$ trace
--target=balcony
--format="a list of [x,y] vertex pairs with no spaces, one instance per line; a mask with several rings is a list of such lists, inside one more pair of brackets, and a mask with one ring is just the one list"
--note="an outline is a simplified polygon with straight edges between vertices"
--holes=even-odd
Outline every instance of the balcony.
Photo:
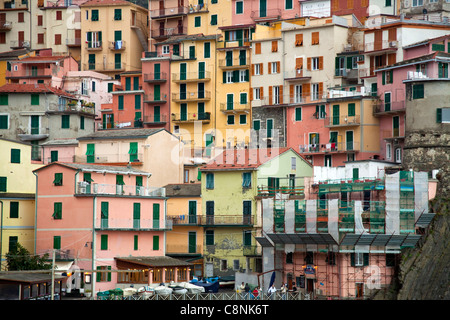
[[101,51],[103,49],[102,45],[102,41],[86,41],[86,46],[87,44],[86,50],[89,51]]
[[199,221],[201,221],[202,217],[201,215],[191,215],[188,214],[184,215],[176,215],[168,216],[167,219],[171,220],[173,225],[176,226],[194,226],[199,224]]
[[200,121],[203,123],[209,123],[210,121],[210,112],[206,112],[204,113],[172,113],[172,121],[175,123],[187,123],[191,122]]
[[373,113],[374,117],[378,117],[386,115],[393,115],[404,114],[406,111],[405,101],[395,101],[387,103],[382,101],[381,101],[375,105],[374,104]]
[[194,72],[176,73],[172,73],[172,81],[176,83],[197,82],[207,82],[211,80],[211,73],[208,71],[202,71],[200,72]]
[[166,243],[166,254],[202,254],[203,252],[203,246],[201,245],[180,244],[179,244]]
[[6,71],[6,79],[21,78],[51,78],[52,76],[52,69],[50,68],[39,68],[33,69],[30,64],[29,66],[25,68],[19,69],[16,71],[12,70],[10,71]]
[[77,186],[75,191],[75,195],[109,195],[113,196],[154,197],[165,197],[165,188],[146,187],[131,185],[100,184],[96,183],[89,184],[89,183],[82,181],[77,183]]
[[328,143],[324,144],[315,144],[299,145],[299,153],[312,155],[317,154],[323,154],[342,153],[359,151],[358,147],[360,142],[352,141],[347,142]]
[[172,99],[174,102],[178,102],[203,101],[207,101],[211,99],[211,92],[209,91],[198,91],[194,92],[189,92],[173,93],[172,95]]
[[41,140],[46,139],[49,137],[49,128],[35,127],[31,127],[27,128],[18,128],[17,131],[17,135],[20,140],[25,141],[37,141]]
[[181,7],[176,7],[160,9],[153,10],[149,10],[150,18],[155,19],[160,19],[173,16],[186,15],[189,11],[188,7],[180,6]]
[[66,38],[66,45],[69,47],[81,47],[81,38]]
[[247,56],[245,59],[241,58],[231,59],[220,59],[219,62],[219,67],[222,69],[234,69],[232,70],[239,69],[244,69],[249,68],[250,64],[249,59]]
[[291,196],[304,197],[304,188],[302,187],[296,187],[282,186],[277,188],[266,186],[262,185],[264,186],[258,186],[258,192],[257,196],[260,197],[274,197],[275,195],[282,194]]
[[247,104],[235,103],[220,103],[220,111],[226,114],[246,113],[249,113],[250,111],[250,104],[246,103]]
[[284,79],[287,81],[307,81],[311,79],[311,72],[310,70],[306,70],[302,68],[297,68],[297,69],[290,71],[288,71],[284,72]]
[[256,246],[244,245],[243,248],[243,255],[247,257],[255,257],[262,256],[262,247],[260,246]]
[[254,10],[252,11],[250,16],[255,22],[272,20],[276,20],[281,18],[281,9],[269,9],[267,10]]
[[12,23],[13,22],[9,21],[0,20],[0,31],[10,31],[12,28]]
[[10,48],[14,49],[25,48],[29,48],[30,46],[30,41],[26,40],[11,40],[10,43]]
[[355,115],[353,116],[333,116],[327,117],[327,122],[324,127],[342,127],[355,126],[359,126],[360,124],[360,115]]
[[230,48],[249,47],[250,47],[251,43],[250,44],[251,39],[247,36],[249,35],[247,34],[243,37],[245,38],[236,39],[225,41],[218,42],[216,48],[220,50],[221,49]]
[[126,41],[121,40],[119,41],[110,41],[108,44],[108,48],[113,51],[121,51],[126,49]]
[[155,104],[163,104],[167,102],[166,95],[164,95],[164,99],[161,95],[150,94],[146,94],[145,96],[144,94],[144,103]]
[[168,79],[167,73],[163,72],[158,72],[160,73],[145,73],[144,76],[144,82],[151,83],[162,83],[167,81]]
[[145,115],[143,121],[144,119],[144,124],[149,125],[165,125],[165,124],[168,120],[168,118],[166,114],[161,114],[163,115]]
[[107,219],[103,218],[97,218],[95,222],[95,229],[100,230],[133,231],[168,231],[172,230],[171,221],[155,220],[151,219],[115,218],[108,217]]
[[[143,154],[141,153],[132,154],[132,158],[130,154],[125,153],[121,154],[100,154],[96,153],[90,156],[85,155],[79,156],[75,156],[74,162],[79,163],[85,163],[104,164],[131,163],[132,165],[136,164],[138,165],[142,164]],[[120,123],[115,122],[110,128],[126,128],[126,126],[120,126]]]
[[60,103],[50,103],[48,106],[47,113],[64,112],[79,112],[86,113],[94,115],[95,111],[93,107],[82,105],[76,101],[72,102],[69,102],[64,104]]
[[99,72],[103,71],[104,72],[120,72],[125,70],[124,66],[126,65],[124,63],[116,62],[118,63],[113,62],[109,62],[99,63],[88,62],[83,65],[84,70],[94,70]]
[[366,53],[370,52],[374,52],[383,50],[385,52],[393,52],[397,51],[399,45],[398,41],[393,41],[383,40],[381,41],[376,41],[368,42],[364,44],[364,49]]
[[198,225],[205,227],[214,227],[212,226],[221,227],[232,227],[243,226],[245,227],[254,225],[254,217],[250,216],[251,215],[246,216],[242,215],[204,215],[199,217]]
[[381,133],[382,138],[385,140],[403,140],[405,137],[404,133],[400,131],[399,127],[391,130],[383,130]]
[[157,39],[159,39],[168,38],[172,36],[185,35],[187,34],[187,28],[182,26],[175,26],[177,27],[169,28],[155,28],[151,30],[152,32],[152,38]]

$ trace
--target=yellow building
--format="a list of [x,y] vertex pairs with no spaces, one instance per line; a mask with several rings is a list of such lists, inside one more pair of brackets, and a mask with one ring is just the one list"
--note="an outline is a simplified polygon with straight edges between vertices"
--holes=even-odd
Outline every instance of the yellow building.
[[114,77],[125,71],[133,71],[141,69],[141,62],[142,52],[147,50],[148,42],[148,10],[140,6],[124,0],[105,0],[103,1],[91,0],[80,5],[81,9],[81,36],[83,40],[81,48],[81,70],[92,70],[107,74]]
[[34,240],[35,218],[35,203],[36,181],[32,171],[42,166],[42,164],[31,161],[31,152],[32,146],[29,144],[0,138],[0,149],[4,153],[0,159],[0,203],[1,207],[0,236],[0,245],[1,267],[3,271],[6,265],[5,256],[18,242],[30,252],[34,254],[35,244]]
[[201,213],[202,209],[201,192],[201,183],[186,183],[184,184],[170,184],[165,186],[167,201],[167,218],[172,221],[173,229],[166,234],[166,255],[193,263],[193,269],[190,273],[198,277],[203,276],[203,228],[201,225]]

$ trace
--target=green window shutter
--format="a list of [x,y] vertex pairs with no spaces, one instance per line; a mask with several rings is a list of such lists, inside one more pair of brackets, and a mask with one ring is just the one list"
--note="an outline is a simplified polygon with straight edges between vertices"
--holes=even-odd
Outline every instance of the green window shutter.
[[244,188],[248,188],[251,187],[251,173],[249,172],[245,172],[244,174],[243,172],[242,178],[243,176],[243,181],[242,185]]
[[124,108],[124,96],[120,95],[118,97],[118,110],[123,110]]
[[115,9],[114,12],[114,20],[122,20],[122,9]]
[[8,115],[0,115],[0,129],[8,129]]
[[53,239],[53,249],[59,250],[60,248],[61,250],[61,236],[54,236]]
[[138,159],[138,143],[136,142],[130,142],[130,145],[129,152],[128,152],[130,156],[130,162],[132,162]]
[[206,242],[205,240],[206,245],[214,245],[214,230],[206,230],[205,234],[206,240]]
[[135,109],[141,109],[141,95],[135,95]]
[[295,109],[295,120],[297,121],[301,121],[302,119],[302,109],[303,108],[299,107]]
[[240,93],[240,104],[247,104],[247,93]]
[[293,9],[293,0],[285,0],[285,9]]
[[140,214],[141,208],[140,203],[133,203],[133,227],[135,228],[139,228],[140,226]]
[[116,185],[126,185],[124,184],[123,175],[116,175]]
[[115,84],[111,83],[108,83],[108,93],[113,91],[113,85]]
[[10,213],[9,217],[12,218],[19,218],[19,202],[13,201],[11,201],[10,204]]
[[122,31],[120,30],[115,30],[114,33],[114,40],[115,42],[123,40],[122,39]]
[[0,192],[7,192],[7,177],[0,177]]
[[61,173],[55,173],[54,178],[53,184],[56,186],[62,186],[63,182],[63,174]]
[[393,70],[390,70],[389,72],[390,76],[389,79],[389,83],[393,83]]
[[134,250],[138,250],[138,235],[134,235]]
[[95,161],[95,144],[87,144],[87,149],[86,153],[87,159],[87,163],[94,163]]
[[246,114],[243,114],[239,115],[239,123],[242,124],[246,124],[247,122],[247,116]]
[[355,103],[349,103],[348,106],[348,116],[355,116]]
[[83,130],[85,129],[85,118],[84,116],[80,116],[80,129]]
[[207,173],[206,176],[206,188],[209,189],[214,189],[214,174],[211,173]]
[[108,248],[108,235],[101,235],[101,245],[100,249],[103,250],[107,250]]
[[39,94],[31,94],[31,105],[39,105]]
[[61,128],[64,129],[69,129],[70,127],[70,115],[62,115],[61,122]]
[[243,1],[237,1],[236,4],[236,14],[242,14],[243,12]]
[[385,71],[382,71],[382,84],[384,85],[387,83],[385,82],[386,72]]
[[197,202],[195,201],[189,201],[189,215],[196,215],[197,213]]
[[0,105],[8,105],[8,94],[1,94],[0,97]]
[[217,16],[217,14],[213,14],[215,15],[211,15],[211,25],[217,25],[218,21]]
[[131,79],[130,77],[126,77],[125,80],[126,84],[125,82],[125,90],[127,91],[131,90]]
[[189,58],[191,59],[195,59],[195,46],[190,46],[189,49]]
[[194,26],[197,27],[201,27],[201,18],[200,16],[196,16],[195,19],[194,24],[195,22]]
[[153,228],[158,229],[159,229],[160,221],[160,207],[159,203],[154,203],[153,206]]
[[[102,274],[102,272],[97,272],[96,273],[96,280],[97,282],[101,282]],[[102,268],[98,266],[97,265],[96,270],[99,270],[100,271],[101,269]]]
[[445,51],[445,45],[443,44],[432,44],[432,51]]
[[253,123],[253,129],[257,131],[260,130],[260,120],[254,120]]
[[415,84],[417,85],[413,85],[413,99],[420,99],[424,98],[424,84]]
[[11,149],[11,163],[20,163],[20,149]]
[[436,122],[438,123],[442,123],[442,108],[437,108],[436,111]]
[[355,180],[359,179],[359,169],[357,168],[353,168],[353,180]]
[[210,58],[210,50],[211,52],[210,48],[211,44],[210,46],[210,42],[205,42],[204,45],[204,58]]
[[55,202],[54,205],[54,212],[52,216],[55,219],[62,219],[62,203],[60,202]]
[[155,236],[157,235],[153,236],[153,250],[159,250],[159,236]]

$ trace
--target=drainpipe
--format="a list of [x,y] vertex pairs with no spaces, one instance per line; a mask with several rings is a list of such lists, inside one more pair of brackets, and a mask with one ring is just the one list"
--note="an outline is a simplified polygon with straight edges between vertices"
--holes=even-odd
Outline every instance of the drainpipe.
[[0,200],[1,206],[1,217],[0,224],[1,222],[0,231],[0,270],[1,272],[2,256],[3,238],[2,233],[3,235],[3,202],[4,201]]
[[36,172],[33,172],[36,178],[35,189],[35,212],[34,231],[34,251],[36,254],[37,231],[37,213],[38,195],[38,191],[37,193],[38,187],[38,176]]
[[[94,271],[95,269],[94,264],[95,266],[95,254],[96,242],[95,221],[97,208],[96,203],[97,205],[97,196],[94,195],[93,200],[93,216],[92,237],[92,263],[91,261],[92,267],[90,268]],[[97,276],[96,278],[97,273],[92,271],[91,284],[91,297],[94,297],[95,291],[95,287]]]

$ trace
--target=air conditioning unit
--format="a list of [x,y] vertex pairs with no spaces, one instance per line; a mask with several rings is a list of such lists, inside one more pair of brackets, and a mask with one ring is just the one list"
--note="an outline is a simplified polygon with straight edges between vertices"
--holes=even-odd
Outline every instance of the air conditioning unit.
[[23,47],[30,47],[30,45],[29,41],[23,41],[22,44]]
[[87,183],[83,181],[79,182],[78,183],[78,193],[85,194],[86,194],[86,191]]
[[389,47],[394,48],[398,47],[397,46],[397,41],[392,41],[390,42],[389,43]]

